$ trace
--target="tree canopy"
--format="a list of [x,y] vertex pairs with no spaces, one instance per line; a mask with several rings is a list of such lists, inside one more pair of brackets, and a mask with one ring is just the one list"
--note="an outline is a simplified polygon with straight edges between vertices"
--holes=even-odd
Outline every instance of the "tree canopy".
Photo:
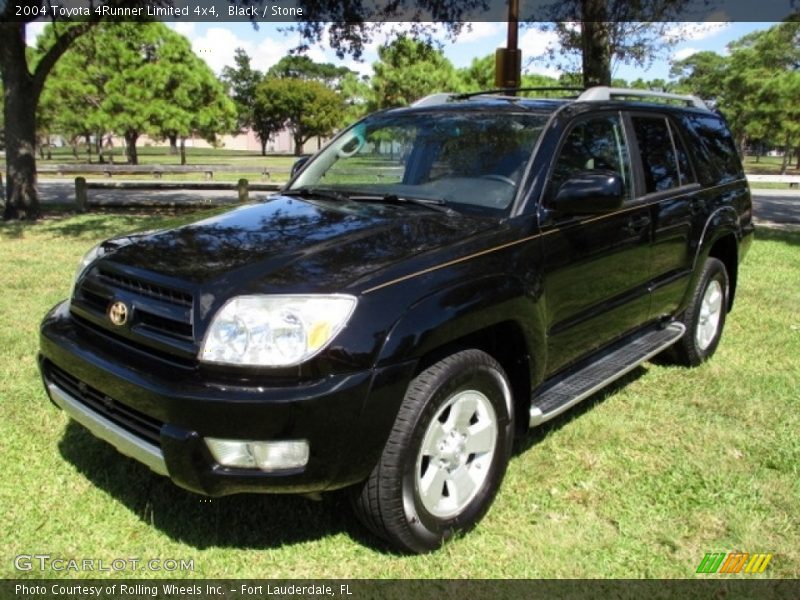
[[344,115],[344,103],[339,95],[319,81],[285,77],[271,77],[263,80],[256,88],[255,101],[255,114],[263,116],[267,124],[275,127],[269,134],[266,129],[258,133],[263,145],[268,137],[286,126],[291,131],[296,155],[302,154],[304,144],[314,136],[328,136],[340,125]]
[[[187,39],[160,22],[145,23],[103,23],[75,42],[55,68],[47,83],[40,107],[40,113],[51,112],[61,132],[77,135],[103,135],[107,132],[114,132],[125,137],[129,163],[137,163],[136,141],[143,133],[158,138],[182,139],[195,134],[213,142],[217,134],[234,129],[235,107],[212,71],[192,50]],[[51,28],[40,39],[40,48],[46,48],[50,42]]]
[[443,52],[430,44],[403,36],[386,45],[381,46],[378,50],[379,60],[373,64],[374,73],[372,81],[374,108],[381,108],[397,106],[405,106],[426,95],[445,90],[458,90],[460,85],[456,71],[451,62],[445,57]]
[[714,100],[726,116],[743,151],[749,141],[760,141],[784,148],[783,172],[787,169],[789,152],[795,147],[800,155],[800,43],[800,22],[790,21],[773,26],[768,30],[753,32],[730,44],[728,57],[711,52],[698,53],[674,63],[671,73],[676,79],[680,89]]

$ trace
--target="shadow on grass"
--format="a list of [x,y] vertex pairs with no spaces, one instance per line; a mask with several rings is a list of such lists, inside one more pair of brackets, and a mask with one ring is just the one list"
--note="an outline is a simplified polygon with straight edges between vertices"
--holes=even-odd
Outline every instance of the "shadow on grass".
[[153,208],[149,209],[135,208],[99,209],[83,214],[77,214],[72,209],[49,206],[47,212],[37,221],[16,221],[0,222],[0,239],[22,239],[29,232],[61,237],[75,237],[100,238],[123,234],[144,229],[156,229],[174,227],[223,212],[223,208]]
[[794,246],[800,246],[800,231],[794,231],[768,227],[764,226],[760,226],[756,229],[755,238],[755,242],[764,241],[773,241],[785,243]]
[[369,533],[357,520],[351,509],[345,492],[334,492],[323,495],[322,502],[295,495],[242,494],[217,498],[208,498],[179,488],[167,478],[155,474],[139,463],[118,453],[113,447],[95,438],[81,426],[70,421],[59,444],[60,452],[83,476],[126,507],[142,521],[156,528],[175,541],[200,549],[214,547],[248,549],[267,549],[311,541],[342,534],[363,545],[382,553],[395,554],[390,547]]
[[522,454],[543,440],[549,435],[559,430],[603,402],[608,398],[639,378],[647,374],[647,366],[640,365],[622,377],[577,404],[553,419],[529,431],[524,435],[517,438],[514,449],[514,455]]

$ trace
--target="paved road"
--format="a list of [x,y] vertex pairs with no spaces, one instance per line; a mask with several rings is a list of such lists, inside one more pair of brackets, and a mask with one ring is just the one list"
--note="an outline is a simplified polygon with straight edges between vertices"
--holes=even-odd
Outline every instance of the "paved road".
[[[144,203],[176,205],[234,203],[238,201],[236,190],[170,189],[111,189],[89,189],[88,194],[90,203],[140,204]],[[800,227],[800,190],[753,190],[754,217],[757,223],[796,226]],[[39,187],[42,201],[46,203],[74,203],[74,185],[73,181],[55,180],[40,180]],[[269,195],[267,191],[250,191],[250,200],[257,200]]]

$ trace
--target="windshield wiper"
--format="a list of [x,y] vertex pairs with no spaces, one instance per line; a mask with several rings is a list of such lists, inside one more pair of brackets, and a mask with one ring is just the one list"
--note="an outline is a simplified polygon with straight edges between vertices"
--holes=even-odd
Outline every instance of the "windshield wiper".
[[346,200],[348,196],[342,193],[333,190],[309,188],[308,186],[295,189],[282,191],[282,195],[292,195],[304,198],[322,198],[340,201]]
[[420,198],[409,196],[403,196],[391,193],[382,195],[350,195],[347,199],[357,202],[383,202],[397,204],[411,204],[424,207],[448,214],[453,214],[455,211],[451,208],[447,207],[445,200],[426,198]]

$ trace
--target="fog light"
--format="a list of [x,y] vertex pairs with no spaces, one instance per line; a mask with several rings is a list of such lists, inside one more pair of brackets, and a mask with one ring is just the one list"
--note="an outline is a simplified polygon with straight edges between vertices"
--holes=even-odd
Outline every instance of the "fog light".
[[309,443],[305,440],[271,441],[248,441],[205,438],[206,443],[214,458],[220,465],[243,468],[255,468],[265,471],[269,471],[298,468],[305,466],[309,458]]

